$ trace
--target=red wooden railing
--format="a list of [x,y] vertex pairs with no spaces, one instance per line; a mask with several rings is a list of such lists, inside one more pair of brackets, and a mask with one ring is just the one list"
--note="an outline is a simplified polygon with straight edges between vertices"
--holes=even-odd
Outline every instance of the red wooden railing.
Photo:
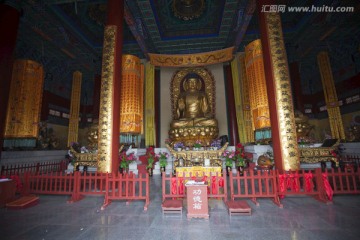
[[123,175],[118,173],[116,174],[107,174],[106,177],[105,200],[102,208],[104,208],[113,200],[128,200],[128,202],[134,200],[145,200],[144,212],[146,211],[148,206],[150,202],[149,193],[150,195],[149,180],[149,174],[140,174],[136,177],[133,173]]
[[63,159],[65,160],[49,162],[35,163],[26,163],[10,165],[2,166],[1,169],[1,176],[21,175],[25,173],[26,172],[45,173],[52,172],[58,172],[65,171],[67,168],[69,161],[68,159]]
[[360,194],[360,168],[356,168],[358,169],[350,169],[346,171],[340,171],[340,169],[328,169],[323,173],[324,177],[328,177],[327,178],[331,187],[333,191],[333,194]]
[[310,170],[290,171],[279,173],[279,171],[276,171],[277,179],[277,185],[279,197],[282,198],[286,196],[304,195],[313,196],[318,200],[326,203],[329,202],[329,198],[326,196],[326,192],[324,190],[324,180],[321,174],[321,169],[316,169],[312,171]]
[[341,157],[341,161],[340,163],[343,170],[355,169],[359,167],[360,167],[360,156],[358,155],[346,155]]
[[[221,174],[206,176],[199,177],[198,175],[192,176],[190,172],[190,177],[176,175],[178,176],[174,176],[163,174],[162,177],[162,200],[178,198],[186,198],[186,189],[185,185],[187,181],[191,180],[195,180],[204,181],[208,183],[208,192],[207,194],[209,198],[222,198],[225,203],[228,199],[227,186],[227,181],[226,177],[222,177]],[[227,176],[225,172],[223,172],[223,176]]]
[[150,201],[149,200],[150,191],[149,186],[149,179],[148,174],[142,174],[137,177],[133,174],[128,174],[122,175],[118,173],[114,174],[100,173],[84,173],[76,172],[69,174],[65,174],[60,172],[56,172],[45,174],[40,174],[28,172],[24,174],[24,182],[23,191],[24,195],[31,194],[44,194],[71,195],[69,202],[73,202],[81,200],[86,195],[104,195],[105,199],[102,208],[103,209],[110,204],[111,200],[145,200],[144,210],[147,210]]
[[282,205],[279,198],[275,171],[256,171],[250,170],[248,171],[244,171],[244,173],[241,177],[239,174],[230,174],[229,180],[230,186],[230,196],[231,200],[235,200],[237,198],[250,198],[258,206],[257,198],[271,198],[276,205],[282,208]]
[[[280,197],[284,197],[302,195],[308,195],[327,203],[332,202],[332,196],[342,194],[360,194],[360,168],[345,171],[330,169],[324,172],[319,169],[308,171],[286,172],[279,173],[278,171],[245,171],[242,176],[231,174],[229,178],[230,197],[232,201],[237,198],[249,198],[258,204],[257,198],[268,198],[272,199],[274,203],[281,207]],[[139,176],[132,174],[124,174],[85,173],[75,172],[69,175],[62,172],[55,172],[42,174],[34,172],[27,172],[19,178],[22,183],[22,194],[50,194],[67,195],[71,196],[70,202],[78,201],[87,195],[104,195],[104,204],[102,210],[114,200],[125,200],[129,201],[138,200],[145,200],[144,210],[147,210],[150,200],[149,178],[148,174],[139,174]],[[182,176],[172,176],[163,174],[162,179],[162,198],[164,202],[167,199],[186,198],[186,190],[185,183],[189,180],[194,179],[208,182],[208,198],[222,198],[225,203],[228,199],[228,186],[225,172],[221,175],[205,177],[193,176],[188,177]]]
[[40,174],[36,173],[26,172],[24,175],[24,195],[31,194],[45,194],[68,195],[73,195],[76,189],[75,185],[77,181],[74,180],[79,178],[79,172],[75,172],[70,174],[64,175],[65,174],[60,172],[56,172],[45,174]]

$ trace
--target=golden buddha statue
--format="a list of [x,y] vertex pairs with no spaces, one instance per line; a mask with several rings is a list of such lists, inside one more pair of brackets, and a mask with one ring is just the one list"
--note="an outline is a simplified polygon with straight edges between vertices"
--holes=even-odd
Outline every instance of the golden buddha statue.
[[314,127],[314,126],[309,124],[309,118],[301,112],[299,110],[295,110],[294,116],[295,114],[295,120],[297,136],[298,138],[301,137],[308,137],[310,132]]
[[209,101],[207,93],[203,91],[202,82],[197,75],[189,74],[182,82],[183,91],[179,93],[178,97],[174,100],[173,105],[174,109],[173,114],[173,120],[170,124],[170,129],[169,133],[170,137],[173,141],[182,141],[187,145],[192,145],[197,140],[204,140],[204,144],[208,144],[213,139],[217,137],[218,133],[218,125],[217,121],[214,117],[212,109],[212,103]]
[[217,121],[213,117],[211,113],[208,98],[204,92],[200,91],[202,83],[198,78],[191,77],[185,80],[183,84],[184,91],[179,97],[176,106],[176,114],[175,119],[171,124],[171,128],[181,127],[188,126],[217,126]]

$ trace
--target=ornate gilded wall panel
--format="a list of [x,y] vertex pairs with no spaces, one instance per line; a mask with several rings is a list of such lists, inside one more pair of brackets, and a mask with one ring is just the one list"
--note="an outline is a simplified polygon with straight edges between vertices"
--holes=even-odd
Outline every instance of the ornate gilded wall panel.
[[27,60],[16,60],[14,63],[7,112],[5,132],[4,137],[7,138],[37,138],[39,129],[39,124],[42,100],[44,75],[43,66],[35,61]]

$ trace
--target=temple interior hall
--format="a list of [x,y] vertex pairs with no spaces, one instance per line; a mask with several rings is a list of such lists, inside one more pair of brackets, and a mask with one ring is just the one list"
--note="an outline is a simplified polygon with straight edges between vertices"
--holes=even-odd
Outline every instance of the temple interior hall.
[[359,239],[360,185],[360,2],[356,0],[136,0],[4,0],[0,2],[0,151],[0,239],[233,239]]

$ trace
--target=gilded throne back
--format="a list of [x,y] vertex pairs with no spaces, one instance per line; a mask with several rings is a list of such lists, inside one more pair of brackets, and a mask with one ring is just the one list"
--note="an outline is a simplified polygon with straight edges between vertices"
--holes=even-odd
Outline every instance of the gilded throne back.
[[210,145],[210,142],[218,136],[218,124],[215,118],[215,85],[214,78],[210,72],[204,68],[190,68],[176,72],[172,78],[170,90],[171,90],[172,120],[170,125],[169,136],[172,142],[183,142],[186,146],[191,146],[198,140],[202,141],[205,145]]

